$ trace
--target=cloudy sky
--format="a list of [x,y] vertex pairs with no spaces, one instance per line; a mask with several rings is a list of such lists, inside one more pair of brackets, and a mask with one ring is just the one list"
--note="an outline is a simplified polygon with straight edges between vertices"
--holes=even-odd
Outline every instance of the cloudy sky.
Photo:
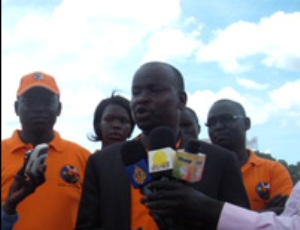
[[[65,138],[75,141],[92,151],[101,147],[100,143],[93,143],[87,140],[86,135],[92,133],[92,122],[94,109],[100,100],[109,96],[113,90],[119,90],[119,94],[131,99],[130,89],[133,73],[144,62],[154,60],[165,61],[177,67],[184,75],[189,106],[197,112],[202,126],[201,138],[208,138],[207,130],[204,125],[209,107],[216,99],[229,98],[241,102],[252,121],[252,126],[248,133],[248,140],[256,139],[259,151],[271,153],[276,159],[284,159],[289,163],[300,161],[300,151],[298,146],[300,135],[300,0],[251,0],[247,1],[233,0],[206,1],[202,0],[104,0],[2,0],[2,42],[1,131],[2,139],[11,135],[14,129],[21,128],[13,107],[20,77],[34,71],[42,71],[55,76],[62,92],[61,97],[63,109],[55,127]],[[134,135],[138,133],[136,128]]]

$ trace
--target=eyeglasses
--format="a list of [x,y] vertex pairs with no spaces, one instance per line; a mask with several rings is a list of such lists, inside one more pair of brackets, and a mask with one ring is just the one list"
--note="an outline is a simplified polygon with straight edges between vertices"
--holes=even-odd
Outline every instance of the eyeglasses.
[[232,123],[238,119],[242,118],[246,118],[244,116],[240,116],[228,114],[224,114],[224,115],[217,116],[209,118],[206,124],[205,125],[209,128],[211,128],[217,125],[218,122],[222,122],[221,123],[226,125],[227,123],[227,125]]

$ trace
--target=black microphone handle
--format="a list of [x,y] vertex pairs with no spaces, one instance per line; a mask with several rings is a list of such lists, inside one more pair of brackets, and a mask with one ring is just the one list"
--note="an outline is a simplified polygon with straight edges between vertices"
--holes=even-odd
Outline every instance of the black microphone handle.
[[[157,224],[159,229],[160,230],[176,230],[173,227],[173,222],[171,218],[163,218],[160,216],[156,214],[151,214],[151,215]],[[152,193],[152,191],[146,186],[144,186],[141,188],[142,194],[147,195]]]
[[[151,215],[156,222],[158,226],[159,230],[175,230],[173,223],[173,219],[171,218],[163,218],[160,216],[156,214],[151,214]],[[153,191],[148,188],[147,186],[143,186],[141,189],[143,194],[146,195],[151,194]],[[163,181],[168,181],[170,178],[166,176],[162,176],[160,180]]]
[[[165,229],[170,230],[175,230],[174,224],[173,223],[173,219],[171,218],[163,218],[164,223],[165,227]],[[163,181],[167,181],[171,179],[167,176],[162,176],[160,180]]]
[[[165,227],[164,221],[163,220],[159,215],[155,214],[151,214],[151,215],[157,224],[159,229],[160,230],[168,230]],[[153,192],[146,186],[144,186],[141,188],[142,194],[147,195],[151,194]]]

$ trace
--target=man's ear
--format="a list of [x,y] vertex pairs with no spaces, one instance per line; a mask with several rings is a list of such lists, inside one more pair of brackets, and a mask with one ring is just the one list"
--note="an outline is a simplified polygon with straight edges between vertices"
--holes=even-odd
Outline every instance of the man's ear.
[[57,112],[57,116],[60,116],[62,109],[62,104],[60,101],[58,107]]
[[246,117],[245,120],[245,130],[249,130],[251,127],[251,119],[248,117]]
[[14,106],[15,112],[17,116],[19,116],[18,107],[18,101],[15,101]]
[[186,107],[187,100],[187,96],[186,92],[182,91],[179,91],[179,109],[182,110]]

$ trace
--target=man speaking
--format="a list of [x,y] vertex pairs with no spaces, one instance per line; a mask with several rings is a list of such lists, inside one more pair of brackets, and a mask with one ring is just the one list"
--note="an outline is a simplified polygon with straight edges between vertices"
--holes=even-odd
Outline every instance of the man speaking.
[[[88,161],[79,211],[77,219],[76,229],[100,229],[113,230],[117,229],[134,230],[140,229],[147,230],[152,230],[159,229],[158,225],[155,220],[149,213],[149,209],[140,202],[143,197],[141,190],[132,186],[130,179],[122,161],[121,150],[123,143],[117,143],[102,150],[100,154],[95,154],[91,155]],[[148,151],[150,144],[150,140],[149,135],[154,128],[161,126],[166,126],[172,129],[176,138],[176,148],[179,149],[185,148],[188,140],[185,136],[180,133],[179,126],[180,112],[186,107],[187,97],[184,88],[184,83],[182,75],[176,68],[169,64],[161,62],[149,62],[142,65],[135,73],[133,78],[131,90],[132,94],[131,103],[131,109],[137,125],[143,132],[135,139],[142,142]],[[248,200],[237,163],[237,160],[233,153],[203,142],[199,142],[199,150],[206,155],[206,159],[205,168],[203,172],[203,177],[200,182],[192,183],[191,186],[209,196],[218,200],[230,202],[237,205],[245,207],[249,207]],[[174,228],[179,229],[195,229],[194,223],[183,218],[174,220]]]

